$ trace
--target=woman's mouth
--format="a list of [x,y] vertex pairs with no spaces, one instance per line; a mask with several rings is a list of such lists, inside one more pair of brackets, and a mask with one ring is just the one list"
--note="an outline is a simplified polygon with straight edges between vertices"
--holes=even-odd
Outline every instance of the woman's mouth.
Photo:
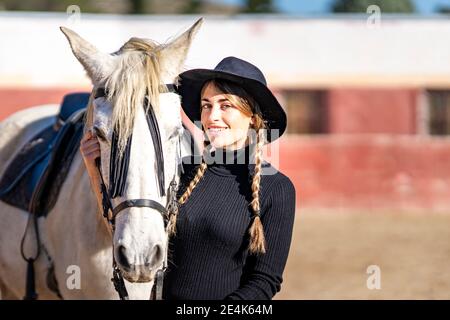
[[213,136],[216,136],[220,134],[228,129],[228,127],[209,127],[208,129],[208,133]]

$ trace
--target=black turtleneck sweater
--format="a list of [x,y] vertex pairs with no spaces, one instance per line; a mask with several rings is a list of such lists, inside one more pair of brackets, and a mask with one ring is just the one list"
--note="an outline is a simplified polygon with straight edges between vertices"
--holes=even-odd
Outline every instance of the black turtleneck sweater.
[[[200,300],[243,299],[271,299],[280,289],[284,270],[290,246],[295,212],[295,189],[289,178],[276,170],[269,163],[262,163],[263,172],[260,185],[260,213],[266,241],[266,253],[258,255],[249,254],[248,249],[249,240],[248,231],[252,221],[253,211],[249,205],[252,200],[251,191],[251,179],[254,169],[253,160],[249,162],[249,146],[237,151],[225,153],[217,151],[212,153],[205,159],[208,165],[206,172],[186,202],[180,207],[177,223],[177,234],[169,241],[169,263],[164,282],[164,299]],[[178,196],[182,195],[197,171],[201,158],[197,157],[187,157],[183,159],[184,173],[181,178]],[[221,159],[232,159],[233,164]]]

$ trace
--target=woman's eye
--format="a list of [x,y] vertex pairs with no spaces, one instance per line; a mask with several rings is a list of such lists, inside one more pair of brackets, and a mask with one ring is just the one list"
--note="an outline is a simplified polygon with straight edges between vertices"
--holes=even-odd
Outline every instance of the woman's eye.
[[225,104],[227,105],[222,105],[223,110],[224,109],[227,109],[233,107],[231,105]]
[[208,104],[204,104],[206,105],[202,105],[202,109],[209,109],[211,106]]

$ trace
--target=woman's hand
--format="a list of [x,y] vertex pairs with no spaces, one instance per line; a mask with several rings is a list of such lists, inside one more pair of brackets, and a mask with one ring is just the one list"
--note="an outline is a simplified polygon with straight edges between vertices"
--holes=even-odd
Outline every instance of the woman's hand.
[[95,159],[100,158],[100,145],[97,136],[90,131],[88,131],[82,138],[80,144],[80,152],[83,158],[86,167],[89,174],[92,179],[92,173],[96,172],[96,168]]
[[101,210],[102,206],[102,196],[100,190],[100,174],[96,167],[95,160],[100,157],[100,145],[97,136],[90,131],[88,131],[82,138],[80,143],[80,147],[79,149],[82,156],[95,194],[97,199],[99,209]]

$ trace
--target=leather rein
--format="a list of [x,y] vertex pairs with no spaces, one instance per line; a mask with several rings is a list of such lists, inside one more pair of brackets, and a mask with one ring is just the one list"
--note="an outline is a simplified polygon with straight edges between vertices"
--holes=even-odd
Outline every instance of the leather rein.
[[[132,137],[128,140],[126,149],[122,157],[118,157],[116,148],[117,136],[114,131],[111,147],[109,190],[106,186],[101,170],[101,163],[98,157],[95,162],[101,178],[101,188],[103,216],[111,227],[113,234],[115,230],[115,220],[118,214],[125,209],[136,207],[144,207],[156,210],[160,213],[163,219],[166,232],[167,234],[170,215],[178,204],[176,197],[177,197],[178,184],[176,180],[178,173],[178,160],[175,164],[175,170],[173,178],[169,185],[167,207],[154,200],[150,199],[128,199],[113,207],[112,201],[116,196],[121,196],[124,191],[129,161]],[[151,104],[146,115],[146,116],[153,143],[155,149],[158,184],[160,196],[165,196],[164,167],[164,159],[161,138],[157,119]],[[113,270],[113,276],[111,280],[121,300],[128,300],[129,296],[125,285],[122,273],[116,262],[113,248],[112,256],[113,260],[112,266]],[[162,300],[162,291],[164,275],[167,268],[167,247],[165,253],[162,267],[157,271],[154,280],[154,284],[150,296],[150,300]],[[94,98],[106,97],[105,89],[101,88],[96,91]],[[174,84],[166,85],[169,92],[176,92]],[[177,156],[181,157],[181,141],[179,141]]]

